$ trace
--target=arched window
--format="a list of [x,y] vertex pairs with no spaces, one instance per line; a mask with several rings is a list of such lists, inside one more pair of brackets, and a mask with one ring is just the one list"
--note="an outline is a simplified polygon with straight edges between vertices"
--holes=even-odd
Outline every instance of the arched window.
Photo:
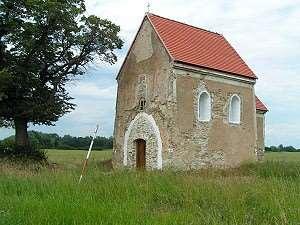
[[229,121],[230,123],[234,123],[238,124],[240,123],[241,111],[241,101],[239,96],[237,95],[233,95],[231,98],[230,102],[229,113]]
[[141,98],[139,101],[139,110],[144,110],[146,105],[146,101],[145,98]]
[[199,99],[198,116],[200,121],[209,121],[211,118],[211,99],[209,93],[205,91],[204,91],[200,94]]

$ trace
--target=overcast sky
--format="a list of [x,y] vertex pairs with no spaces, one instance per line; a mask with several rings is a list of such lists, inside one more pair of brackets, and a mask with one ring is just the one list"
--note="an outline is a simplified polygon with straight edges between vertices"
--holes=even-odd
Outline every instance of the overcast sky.
[[[223,34],[234,47],[259,78],[256,85],[256,93],[270,110],[266,120],[266,145],[273,145],[293,145],[300,148],[300,11],[300,0],[230,0],[205,0],[197,1],[175,0],[152,0],[150,12],[187,23]],[[96,123],[100,123],[101,127],[100,134],[107,136],[112,135],[113,129],[116,88],[115,77],[120,66],[146,11],[147,0],[86,0],[88,14],[94,14],[100,17],[109,19],[121,26],[121,36],[125,42],[123,49],[118,52],[119,60],[117,64],[113,66],[101,64],[96,64],[88,70],[88,75],[84,78],[72,83],[69,88],[77,107],[75,111],[63,117],[57,122],[55,127],[30,127],[30,129],[39,130],[45,132],[54,132],[61,135],[68,134],[82,136],[90,135]],[[12,134],[12,130],[0,129],[0,139]]]

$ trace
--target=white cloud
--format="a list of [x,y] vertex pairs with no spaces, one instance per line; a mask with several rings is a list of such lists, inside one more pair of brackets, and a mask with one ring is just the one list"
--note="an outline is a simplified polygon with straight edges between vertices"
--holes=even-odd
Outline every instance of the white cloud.
[[[300,123],[291,119],[296,118],[296,114],[300,109],[299,103],[300,95],[300,79],[299,75],[300,67],[300,15],[300,0],[259,0],[245,1],[235,0],[231,1],[209,0],[198,1],[170,0],[156,1],[151,1],[151,11],[157,14],[221,33],[225,36],[259,77],[256,87],[257,93],[268,106],[270,111],[267,115],[267,139],[269,143],[275,142],[277,129],[280,127],[286,132],[281,136],[286,136],[289,141],[296,145],[300,146],[300,142],[297,138],[293,139],[287,137],[291,137],[296,133],[300,133]],[[107,17],[112,20],[121,25],[123,37],[129,46],[137,30],[143,16],[147,2],[138,0],[108,1],[98,1],[88,0],[89,12],[101,16]],[[99,2],[98,6],[95,2]],[[291,123],[295,125],[290,126]]]
[[63,134],[67,133],[73,135],[79,135],[84,136],[89,135],[94,128],[96,124],[100,124],[101,131],[101,135],[109,136],[112,135],[113,129],[114,118],[115,110],[114,112],[115,100],[113,99],[106,100],[100,99],[80,99],[82,98],[76,100],[77,105],[76,110],[72,111],[71,113],[64,116],[62,123],[58,122],[57,126],[63,128]]
[[[300,60],[300,0],[256,0],[248,1],[234,0],[230,1],[224,0],[207,0],[197,1],[175,0],[151,0],[151,12],[166,17],[218,32],[223,34],[235,48],[259,77],[256,87],[256,92],[268,106],[270,111],[267,115],[267,138],[268,144],[277,143],[280,139],[300,147],[300,140],[296,138],[294,134],[300,134],[300,122],[298,118],[300,93]],[[60,121],[62,132],[66,130],[82,135],[88,131],[84,126],[91,126],[98,117],[105,125],[107,133],[112,133],[115,101],[115,91],[116,87],[115,76],[122,63],[127,50],[131,43],[145,13],[148,0],[86,0],[87,12],[103,18],[107,18],[121,26],[121,36],[125,41],[125,48],[117,53],[120,59],[114,67],[97,63],[94,69],[94,75],[88,81],[84,80],[71,87],[71,95],[75,97],[78,108]],[[72,127],[73,122],[77,122],[78,130]],[[107,73],[104,77],[100,73]]]
[[299,123],[280,123],[276,124],[272,124],[269,125],[268,124],[269,128],[266,133],[267,144],[276,146],[280,144],[287,145],[292,145],[300,142],[299,129]]
[[106,87],[102,87],[96,83],[86,82],[82,82],[75,86],[69,89],[72,89],[70,90],[73,94],[74,97],[86,97],[86,98],[90,97],[97,98],[100,100],[105,100],[109,99],[110,100],[114,100],[116,96],[116,85],[114,85]]

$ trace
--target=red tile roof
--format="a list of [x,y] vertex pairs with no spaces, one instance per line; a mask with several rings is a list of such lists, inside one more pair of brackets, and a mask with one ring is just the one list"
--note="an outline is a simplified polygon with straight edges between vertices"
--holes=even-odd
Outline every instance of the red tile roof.
[[152,14],[147,14],[148,17],[166,48],[171,56],[175,61],[183,63],[225,72],[249,78],[255,79],[257,78],[251,69],[246,64],[226,39],[220,34],[209,31],[172,20]]
[[267,112],[268,111],[267,107],[263,104],[257,96],[255,96],[256,98],[256,110],[264,111]]

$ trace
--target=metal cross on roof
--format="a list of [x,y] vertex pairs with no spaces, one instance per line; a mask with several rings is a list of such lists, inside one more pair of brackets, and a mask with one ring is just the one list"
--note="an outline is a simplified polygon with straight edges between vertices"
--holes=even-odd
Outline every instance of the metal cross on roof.
[[151,6],[149,1],[148,0],[147,9],[148,14],[150,11],[150,6]]

